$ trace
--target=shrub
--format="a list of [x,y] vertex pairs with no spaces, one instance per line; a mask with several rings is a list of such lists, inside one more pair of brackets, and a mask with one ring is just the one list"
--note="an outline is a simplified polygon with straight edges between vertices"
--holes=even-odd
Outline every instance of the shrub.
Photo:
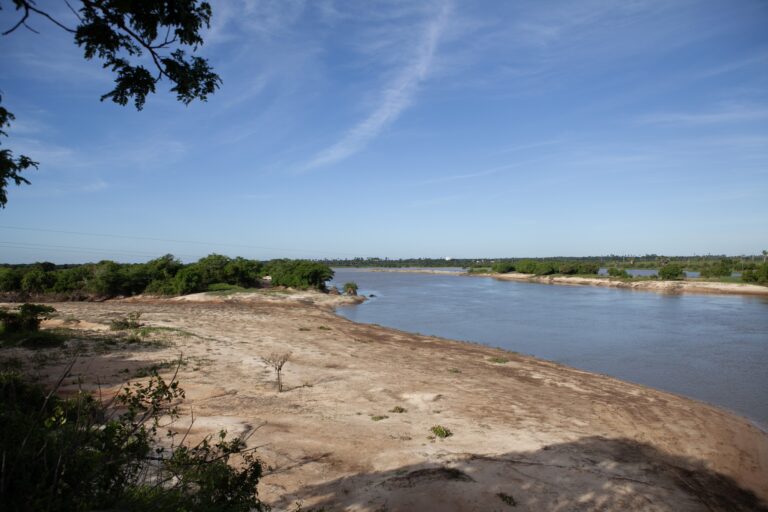
[[578,273],[580,274],[593,275],[591,274],[597,275],[600,268],[598,264],[588,263],[583,263],[578,266]]
[[278,392],[283,392],[282,373],[282,368],[289,360],[292,354],[291,352],[280,353],[274,352],[262,358],[262,361],[268,366],[275,370],[276,376]]
[[553,264],[549,262],[542,261],[537,263],[534,268],[534,274],[538,276],[549,275],[557,273],[557,268]]
[[745,270],[742,274],[742,281],[750,283],[764,284],[768,284],[768,263],[763,263],[756,266],[754,270]]
[[561,263],[558,268],[558,271],[560,274],[569,275],[577,274],[579,269],[577,265],[569,263]]
[[453,435],[452,431],[447,428],[440,425],[434,425],[430,430],[435,437],[442,439],[444,439]]
[[139,322],[142,312],[137,311],[130,313],[125,317],[117,319],[111,321],[110,326],[110,330],[123,330],[136,329],[144,325]]
[[[209,436],[195,446],[175,445],[172,433],[166,449],[160,446],[158,438],[161,417],[178,418],[177,410],[170,404],[185,395],[176,381],[167,382],[154,374],[146,384],[136,383],[121,390],[112,400],[113,409],[106,407],[84,392],[65,400],[23,380],[18,374],[0,371],[0,448],[3,454],[3,464],[0,470],[0,509],[54,511],[82,510],[239,511],[264,509],[256,494],[256,486],[262,474],[261,464],[240,438],[227,441],[225,432],[220,432],[215,441]],[[239,470],[228,464],[233,456],[237,458]]]
[[733,269],[733,262],[728,259],[721,259],[720,261],[702,268],[700,274],[703,277],[722,277],[731,276]]
[[0,268],[0,292],[7,292],[18,291],[20,288],[22,279],[20,274],[17,270],[10,268]]
[[492,272],[497,273],[506,273],[511,272],[515,270],[515,266],[512,262],[508,261],[500,261],[493,263],[491,268]]
[[333,270],[325,264],[314,262],[307,260],[272,260],[267,267],[267,271],[271,277],[273,285],[284,286],[301,289],[314,288],[322,291],[326,291],[326,282],[332,278],[334,274]]
[[358,285],[354,282],[348,282],[344,284],[343,288],[346,295],[355,296],[357,295],[358,289]]
[[679,280],[684,278],[684,272],[683,267],[674,263],[670,263],[665,265],[659,270],[658,274],[661,279],[666,280]]
[[518,272],[524,273],[531,274],[535,273],[537,262],[533,260],[523,260],[516,262],[515,267]]
[[608,275],[612,277],[625,278],[627,278],[631,276],[625,271],[627,270],[614,267],[610,267],[609,269],[608,267]]
[[17,312],[12,312],[4,309],[0,310],[0,322],[3,333],[8,333],[30,331],[37,331],[43,319],[49,319],[56,310],[50,306],[38,304],[30,304],[26,303],[17,307]]

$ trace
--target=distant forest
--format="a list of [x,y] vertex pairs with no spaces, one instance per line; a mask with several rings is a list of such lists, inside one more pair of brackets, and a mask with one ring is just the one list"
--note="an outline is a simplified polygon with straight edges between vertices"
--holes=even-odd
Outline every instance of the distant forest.
[[263,279],[269,275],[269,285],[306,289],[311,288],[325,291],[326,282],[334,276],[330,266],[316,261],[282,259],[265,262],[238,257],[232,258],[214,253],[190,264],[186,264],[169,254],[145,263],[123,264],[107,260],[96,263],[59,265],[48,262],[18,265],[0,264],[0,291],[10,300],[42,295],[51,296],[61,300],[84,300],[143,294],[160,295],[181,295],[199,292],[238,290],[261,287],[268,282]]
[[484,267],[491,268],[495,263],[504,262],[514,263],[524,261],[567,263],[574,265],[594,264],[606,268],[613,267],[631,269],[657,269],[669,263],[675,263],[682,266],[687,270],[700,271],[725,260],[734,271],[755,270],[759,264],[765,261],[765,255],[728,256],[724,255],[689,256],[666,256],[654,254],[647,254],[643,256],[627,256],[610,254],[603,256],[530,258],[526,257],[514,258],[461,258],[457,259],[441,258],[414,258],[400,259],[378,258],[330,259],[317,260],[332,267],[387,267],[391,268],[418,267],[433,268],[442,267],[480,268]]

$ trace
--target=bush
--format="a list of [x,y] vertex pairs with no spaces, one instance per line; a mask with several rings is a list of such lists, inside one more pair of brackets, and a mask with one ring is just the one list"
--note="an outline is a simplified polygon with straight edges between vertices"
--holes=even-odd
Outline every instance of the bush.
[[0,309],[0,333],[29,332],[38,331],[41,321],[51,317],[56,310],[50,306],[38,304],[30,304],[26,303],[16,308],[17,312]]
[[661,279],[666,280],[679,280],[684,278],[685,274],[682,266],[674,263],[670,263],[665,265],[659,270],[658,274]]
[[332,278],[334,274],[333,270],[325,264],[314,262],[307,260],[272,260],[267,267],[267,271],[271,277],[273,285],[280,286],[284,286],[301,289],[314,288],[322,291],[326,291],[326,282]]
[[600,268],[598,264],[589,263],[585,263],[578,266],[578,273],[588,275],[597,275]]
[[745,270],[742,274],[741,278],[743,282],[751,283],[764,284],[768,284],[768,263],[763,263],[756,266],[754,270]]
[[533,273],[538,276],[549,275],[557,273],[557,269],[552,263],[544,261],[536,263]]
[[506,261],[499,261],[492,264],[491,270],[495,273],[506,273],[511,272],[515,270],[515,266],[512,262]]
[[608,275],[612,277],[623,278],[627,278],[631,276],[625,271],[627,270],[624,269],[620,269],[615,267],[612,267],[608,268]]
[[439,438],[444,439],[453,435],[452,431],[447,428],[440,425],[434,425],[430,430],[434,436]]
[[568,275],[578,274],[578,266],[574,264],[568,263],[561,263],[558,268],[558,272],[561,274]]
[[[175,445],[172,433],[165,449],[157,441],[161,417],[178,418],[177,410],[171,404],[183,396],[183,391],[174,380],[167,383],[155,373],[146,384],[136,383],[123,389],[113,400],[114,409],[109,409],[84,392],[67,399],[47,394],[41,387],[27,383],[18,374],[0,371],[0,440],[3,462],[0,472],[0,509],[11,511],[23,510],[50,511],[88,510],[231,511],[265,510],[256,494],[256,486],[262,474],[261,464],[239,438],[227,441],[224,431],[213,441],[210,436],[195,446]],[[238,470],[228,464],[234,456],[240,464]]]
[[522,273],[531,274],[535,273],[537,262],[533,260],[523,260],[516,262],[515,267],[517,271]]
[[703,277],[711,278],[712,277],[726,277],[731,275],[733,270],[733,261],[726,259],[722,259],[718,262],[707,266],[701,269],[700,274]]
[[354,282],[348,282],[344,284],[343,288],[346,295],[355,296],[357,295],[358,289],[358,285]]

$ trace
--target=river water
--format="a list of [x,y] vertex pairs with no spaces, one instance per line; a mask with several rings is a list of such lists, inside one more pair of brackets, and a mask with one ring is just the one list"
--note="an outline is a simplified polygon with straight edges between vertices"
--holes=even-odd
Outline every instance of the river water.
[[578,368],[684,395],[727,408],[756,421],[764,428],[768,427],[768,298],[710,295],[669,295],[650,292],[583,286],[564,286],[501,281],[486,277],[386,272],[339,268],[331,284],[341,287],[345,282],[354,281],[360,286],[359,294],[376,295],[361,305],[337,309],[338,314],[357,322],[374,323],[407,331],[481,343],[566,364]]

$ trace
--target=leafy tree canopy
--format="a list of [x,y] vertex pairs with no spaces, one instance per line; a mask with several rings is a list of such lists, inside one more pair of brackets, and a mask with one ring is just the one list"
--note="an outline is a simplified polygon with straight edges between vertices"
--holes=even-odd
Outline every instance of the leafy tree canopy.
[[[138,110],[142,109],[149,94],[156,92],[156,85],[165,78],[171,83],[170,89],[182,103],[187,104],[196,99],[204,101],[219,87],[221,81],[206,59],[193,54],[203,42],[201,31],[209,26],[212,12],[209,2],[194,0],[148,0],[136,1],[114,0],[81,0],[67,4],[78,22],[71,27],[38,7],[33,0],[11,0],[18,15],[16,22],[1,34],[5,37],[22,28],[37,32],[29,23],[35,17],[44,19],[71,34],[76,44],[83,49],[85,59],[90,60],[96,58],[115,75],[114,88],[101,96],[102,101],[107,99],[124,106],[130,101]],[[31,167],[36,168],[39,164],[26,155],[15,157],[10,149],[0,149],[0,208],[4,208],[7,202],[7,187],[12,182],[18,185],[30,183],[21,173]],[[14,119],[13,114],[0,104],[0,137],[8,135],[4,130]],[[144,65],[146,55],[151,63],[148,68]],[[0,10],[6,5],[0,0]]]

